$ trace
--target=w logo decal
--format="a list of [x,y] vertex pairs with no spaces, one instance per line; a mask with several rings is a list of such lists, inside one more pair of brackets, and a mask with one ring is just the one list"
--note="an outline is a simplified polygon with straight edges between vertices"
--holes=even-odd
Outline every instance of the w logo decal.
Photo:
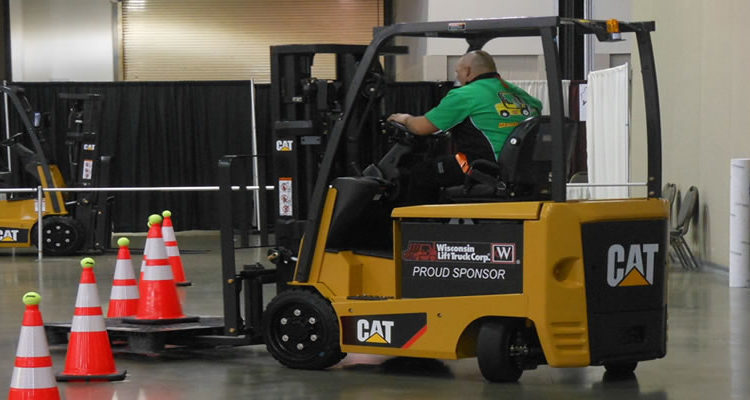
[[497,244],[492,244],[492,263],[509,264],[516,262],[515,251],[515,244],[507,243],[501,243]]

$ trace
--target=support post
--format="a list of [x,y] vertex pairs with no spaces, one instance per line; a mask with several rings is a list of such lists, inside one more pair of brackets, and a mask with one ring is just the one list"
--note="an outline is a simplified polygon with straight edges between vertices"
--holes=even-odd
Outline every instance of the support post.
[[45,204],[44,203],[44,192],[42,186],[37,186],[37,243],[38,261],[42,261],[43,257],[43,212]]

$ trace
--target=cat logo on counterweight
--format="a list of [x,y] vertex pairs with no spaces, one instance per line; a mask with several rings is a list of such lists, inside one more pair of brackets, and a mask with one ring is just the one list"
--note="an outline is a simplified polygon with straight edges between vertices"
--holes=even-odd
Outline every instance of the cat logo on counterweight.
[[626,247],[620,244],[614,244],[609,247],[607,254],[607,282],[610,287],[641,286],[646,286],[653,285],[654,281],[654,265],[655,257],[659,250],[659,243],[649,243],[647,244],[632,244]]

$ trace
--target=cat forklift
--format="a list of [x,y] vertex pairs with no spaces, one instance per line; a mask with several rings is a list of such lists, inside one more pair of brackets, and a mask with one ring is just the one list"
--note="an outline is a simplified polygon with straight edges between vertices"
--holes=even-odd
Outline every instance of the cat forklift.
[[[42,249],[44,254],[56,256],[69,255],[82,251],[101,251],[109,247],[111,228],[110,213],[111,199],[101,192],[77,192],[71,195],[66,195],[59,191],[45,191],[42,202]],[[66,180],[72,187],[90,187],[107,184],[110,156],[100,155],[98,120],[101,108],[101,96],[94,94],[60,94],[60,98],[70,103],[66,136],[70,166],[70,177]],[[0,89],[15,110],[22,126],[22,131],[0,142],[0,146],[8,149],[9,167],[13,160],[11,154],[17,158],[25,171],[34,179],[35,184],[45,189],[66,188],[66,181],[57,165],[49,161],[47,143],[44,139],[45,117],[42,113],[34,112],[22,88],[12,85],[1,85]],[[23,193],[10,193],[0,201],[0,248],[16,248],[38,246],[38,200],[36,194],[30,197]],[[7,188],[19,187],[20,174],[10,168],[0,174],[0,187]]]
[[[650,34],[655,28],[654,22],[599,21],[556,17],[531,17],[398,24],[377,28],[348,90],[343,113],[330,132],[309,207],[303,238],[298,251],[283,248],[269,254],[274,263],[295,265],[293,280],[270,302],[262,316],[262,335],[270,354],[285,366],[302,369],[324,369],[338,363],[347,352],[409,357],[449,359],[476,357],[483,377],[492,382],[515,382],[525,370],[544,364],[554,367],[604,366],[608,372],[631,374],[639,362],[666,356],[666,267],[668,206],[661,198],[661,141],[658,93]],[[402,126],[396,126],[395,144],[379,162],[364,169],[361,176],[330,178],[329,173],[355,106],[370,64],[377,61],[378,50],[396,36],[464,39],[469,51],[480,49],[492,39],[503,37],[537,37],[541,40],[549,92],[549,115],[529,118],[510,133],[498,161],[477,160],[470,166],[463,186],[445,188],[437,204],[400,207],[395,200],[407,166],[403,165],[417,140]],[[638,44],[645,96],[648,158],[647,197],[615,200],[566,201],[567,163],[571,150],[572,132],[564,115],[561,79],[556,38],[561,27],[574,26],[577,34],[593,34],[601,41],[621,40],[621,33],[633,32]]]

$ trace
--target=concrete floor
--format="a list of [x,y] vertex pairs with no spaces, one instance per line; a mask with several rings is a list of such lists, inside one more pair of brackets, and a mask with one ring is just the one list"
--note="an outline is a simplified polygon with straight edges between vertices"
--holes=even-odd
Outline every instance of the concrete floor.
[[[115,357],[118,368],[129,370],[125,382],[85,384],[60,382],[59,387],[65,399],[161,399],[370,399],[504,398],[585,399],[591,398],[624,399],[750,399],[750,289],[728,289],[727,275],[712,271],[690,272],[672,269],[669,282],[669,326],[668,353],[665,359],[641,363],[630,379],[612,379],[599,367],[556,369],[545,366],[525,372],[518,384],[489,384],[484,381],[474,359],[452,361],[403,359],[351,354],[338,365],[327,371],[303,371],[287,369],[276,362],[262,346],[183,351],[159,357],[150,357],[119,354]],[[41,308],[46,322],[65,322],[71,320],[80,272],[79,257],[47,258],[39,264],[35,252],[28,250],[0,250],[0,381],[9,384],[23,311],[21,295],[34,289],[43,295]],[[188,277],[195,285],[184,289],[185,312],[194,315],[219,315],[221,311],[219,237],[213,232],[178,234]],[[115,255],[96,255],[100,298],[108,302]],[[51,350],[55,370],[60,371],[64,365],[66,348],[54,345]],[[264,252],[260,250],[240,250],[237,263],[254,263]],[[133,248],[142,247],[145,237],[131,237]],[[140,266],[139,257],[134,264]]]

